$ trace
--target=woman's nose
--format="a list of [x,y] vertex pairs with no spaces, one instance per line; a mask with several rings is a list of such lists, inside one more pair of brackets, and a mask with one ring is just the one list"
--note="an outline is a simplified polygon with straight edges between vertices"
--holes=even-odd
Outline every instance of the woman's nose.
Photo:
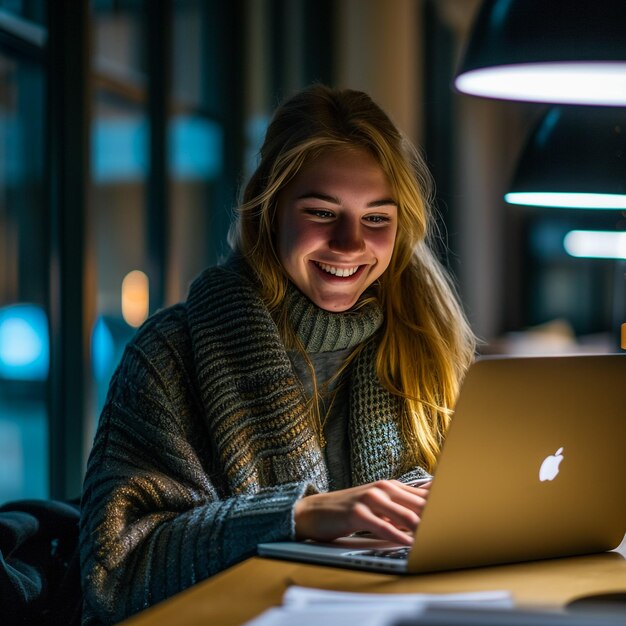
[[359,252],[363,250],[365,246],[361,228],[360,221],[349,219],[341,219],[336,222],[329,245],[331,249],[342,252]]

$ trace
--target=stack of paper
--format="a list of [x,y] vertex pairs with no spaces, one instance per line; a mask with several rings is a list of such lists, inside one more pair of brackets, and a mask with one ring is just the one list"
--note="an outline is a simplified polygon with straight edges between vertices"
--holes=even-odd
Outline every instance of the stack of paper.
[[513,607],[512,595],[507,591],[494,591],[448,594],[372,594],[332,591],[294,586],[288,588],[284,596],[282,606],[269,609],[255,619],[247,623],[246,626],[310,626],[368,626],[390,626],[400,619],[417,616],[429,607],[440,606],[459,608],[481,608],[508,609]]

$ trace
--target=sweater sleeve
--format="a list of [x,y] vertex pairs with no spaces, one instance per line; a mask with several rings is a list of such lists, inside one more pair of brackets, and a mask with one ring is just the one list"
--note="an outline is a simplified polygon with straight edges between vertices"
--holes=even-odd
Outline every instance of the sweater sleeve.
[[112,382],[90,456],[83,490],[80,544],[82,581],[87,614],[93,614],[101,623],[113,623],[168,597],[253,554],[259,542],[294,538],[293,505],[309,488],[306,483],[283,484],[246,495],[233,495],[229,491],[220,469],[215,462],[210,434],[204,423],[189,372],[185,334],[174,313],[147,324],[128,347]]

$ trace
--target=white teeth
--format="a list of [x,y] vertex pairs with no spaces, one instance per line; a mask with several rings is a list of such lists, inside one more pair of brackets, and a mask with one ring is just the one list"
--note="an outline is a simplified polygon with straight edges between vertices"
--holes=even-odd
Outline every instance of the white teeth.
[[319,267],[326,272],[339,277],[348,277],[352,275],[359,269],[358,265],[354,267],[350,268],[340,268],[333,266],[321,263],[317,263],[318,267]]

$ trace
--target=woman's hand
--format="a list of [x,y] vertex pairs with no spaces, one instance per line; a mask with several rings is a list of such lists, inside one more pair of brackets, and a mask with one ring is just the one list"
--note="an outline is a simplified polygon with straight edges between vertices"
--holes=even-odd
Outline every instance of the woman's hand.
[[303,498],[296,503],[294,510],[295,526],[297,539],[314,539],[320,541],[327,541],[359,531],[368,531],[378,538],[406,545],[411,545],[414,531],[419,523],[428,496],[430,483],[414,488],[395,480],[382,480],[377,482],[332,492],[315,494]]

